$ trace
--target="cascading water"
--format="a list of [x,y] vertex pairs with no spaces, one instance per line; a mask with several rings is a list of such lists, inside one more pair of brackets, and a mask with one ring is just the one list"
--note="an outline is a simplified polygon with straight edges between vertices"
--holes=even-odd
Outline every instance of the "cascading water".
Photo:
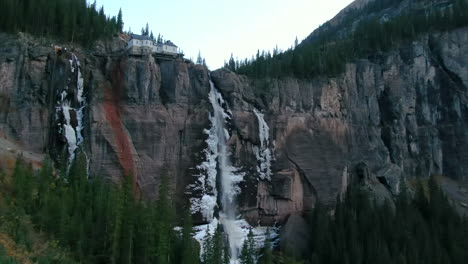
[[[228,243],[231,258],[230,263],[237,264],[240,251],[249,231],[253,230],[256,247],[261,248],[265,239],[266,227],[258,227],[252,228],[244,219],[240,219],[237,215],[236,195],[240,193],[241,189],[238,184],[243,181],[244,174],[231,164],[228,142],[230,138],[229,132],[226,128],[232,114],[222,96],[217,90],[210,79],[210,87],[209,100],[213,108],[213,112],[209,117],[211,124],[211,129],[203,131],[209,136],[206,142],[208,146],[204,151],[205,159],[197,168],[202,172],[197,176],[197,183],[188,186],[188,193],[192,194],[196,192],[201,193],[200,197],[191,197],[192,213],[200,212],[209,224],[195,227],[196,233],[195,238],[202,244],[207,231],[214,233],[218,224],[222,225]],[[254,151],[260,164],[257,169],[260,179],[270,179],[271,171],[270,167],[271,155],[268,138],[269,130],[262,114],[255,110],[259,123],[261,146]]]
[[[210,80],[210,88],[209,99],[214,111],[209,118],[211,122],[211,128],[205,131],[208,135],[207,143],[209,147],[205,150],[206,160],[198,168],[203,172],[202,175],[198,175],[198,186],[191,189],[200,189],[205,194],[200,198],[192,198],[192,212],[200,211],[205,218],[212,223],[221,224],[228,240],[232,264],[236,260],[244,239],[244,235],[241,228],[236,223],[236,212],[237,206],[235,201],[235,197],[240,191],[238,183],[242,181],[244,175],[237,170],[230,162],[230,153],[228,149],[227,143],[230,137],[229,131],[226,128],[226,120],[231,119],[231,114],[222,96],[216,89],[212,81]],[[219,211],[218,216],[213,215],[216,207]],[[210,229],[215,230],[215,227]]]
[[243,180],[244,174],[236,173],[237,169],[232,166],[230,162],[230,154],[227,147],[227,142],[230,137],[229,133],[226,128],[226,118],[230,118],[230,116],[223,107],[225,103],[220,93],[216,90],[212,81],[210,81],[211,90],[210,91],[210,101],[213,107],[214,111],[212,119],[218,140],[218,171],[219,175],[218,180],[220,187],[220,203],[221,211],[219,214],[219,222],[223,227],[228,239],[231,258],[234,262],[237,258],[244,239],[242,229],[236,225],[236,213],[237,207],[235,201],[235,195],[240,192],[240,188],[237,184]]
[[[81,65],[79,59],[75,54],[71,53],[72,59],[69,60],[71,73],[76,74],[76,91],[73,93],[69,93],[69,87],[65,86],[59,93],[60,96],[56,108],[56,120],[59,120],[59,133],[63,134],[67,142],[68,150],[68,170],[74,159],[76,151],[83,142],[84,139],[82,134],[83,128],[83,112],[86,105],[84,94],[84,82],[81,70]],[[77,102],[73,108],[72,106],[73,100]],[[73,116],[76,120],[73,125],[72,118]],[[87,156],[86,158],[87,164],[89,164]],[[59,116],[63,116],[62,120]],[[85,151],[84,154],[86,156]]]

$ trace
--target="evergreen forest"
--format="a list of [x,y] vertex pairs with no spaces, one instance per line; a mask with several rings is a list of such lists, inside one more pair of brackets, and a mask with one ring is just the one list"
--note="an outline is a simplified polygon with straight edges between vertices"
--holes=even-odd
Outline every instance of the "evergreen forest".
[[39,37],[53,38],[61,41],[76,42],[88,47],[96,40],[110,38],[114,34],[122,32],[123,28],[123,19],[121,10],[116,16],[110,17],[106,16],[103,5],[98,9],[95,3],[88,5],[86,0],[0,0],[0,31],[9,33],[24,32]]
[[[229,255],[220,225],[215,232],[206,234],[203,248],[192,238],[194,233],[190,214],[187,209],[183,215],[177,216],[173,203],[167,177],[163,175],[159,190],[159,199],[155,201],[139,198],[132,191],[130,176],[119,185],[104,181],[101,177],[93,177],[87,175],[84,155],[78,155],[67,174],[53,168],[51,162],[45,160],[40,171],[34,172],[30,166],[19,158],[11,176],[2,172],[0,179],[0,263],[92,263],[221,264],[228,263]],[[455,211],[433,177],[430,181],[416,181],[413,188],[404,188],[394,201],[377,205],[366,191],[358,187],[350,187],[343,201],[338,200],[335,208],[326,208],[318,204],[315,209],[305,215],[311,235],[310,250],[307,255],[299,255],[294,250],[274,248],[267,234],[263,249],[257,251],[251,231],[242,248],[240,259],[241,264],[346,263],[418,263],[463,264],[468,258],[468,220]]]
[[290,77],[303,78],[312,78],[318,76],[335,76],[343,72],[346,64],[357,59],[375,59],[380,54],[387,52],[401,44],[410,42],[423,34],[452,30],[464,26],[468,25],[468,0],[455,0],[454,4],[444,8],[436,7],[420,10],[409,10],[395,17],[385,20],[370,16],[360,20],[354,30],[346,29],[351,33],[343,32],[343,28],[351,24],[360,17],[371,12],[377,12],[398,4],[403,0],[375,0],[361,10],[351,10],[344,20],[336,25],[332,25],[328,22],[319,28],[316,33],[300,44],[296,40],[295,47],[282,52],[275,48],[273,52],[257,51],[256,55],[250,59],[236,60],[232,54],[225,67],[237,73],[256,78],[263,78],[267,77],[276,78]]

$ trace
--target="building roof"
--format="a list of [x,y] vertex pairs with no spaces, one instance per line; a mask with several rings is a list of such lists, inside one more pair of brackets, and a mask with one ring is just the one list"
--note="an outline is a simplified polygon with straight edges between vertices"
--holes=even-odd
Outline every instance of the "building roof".
[[168,40],[163,44],[169,46],[177,47],[174,43],[169,40]]
[[131,34],[131,39],[144,40],[152,40],[149,36],[145,36],[136,34]]

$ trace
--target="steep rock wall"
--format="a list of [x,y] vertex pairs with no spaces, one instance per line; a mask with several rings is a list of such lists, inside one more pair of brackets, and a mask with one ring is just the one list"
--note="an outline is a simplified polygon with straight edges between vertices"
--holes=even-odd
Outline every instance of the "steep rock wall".
[[378,197],[387,197],[398,192],[400,180],[441,174],[466,182],[468,178],[468,81],[468,27],[450,32],[426,36],[385,54],[377,54],[370,59],[364,59],[347,65],[344,73],[334,78],[317,77],[311,80],[298,80],[293,78],[256,80],[237,75],[227,70],[218,70],[211,75],[233,110],[235,130],[239,141],[232,144],[241,148],[235,151],[238,164],[248,164],[256,157],[246,154],[253,144],[259,145],[258,126],[253,111],[254,107],[263,111],[270,129],[271,138],[275,141],[275,157],[272,182],[260,181],[257,187],[257,196],[251,194],[243,206],[244,211],[255,218],[268,219],[281,219],[294,212],[309,209],[317,200],[330,205],[345,189],[350,177],[370,178],[376,185],[372,188]]
[[[145,196],[154,197],[157,193],[159,181],[162,175],[167,175],[177,193],[183,194],[187,185],[191,182],[190,171],[200,159],[201,151],[205,145],[203,130],[209,126],[208,116],[210,109],[207,96],[210,87],[207,68],[178,60],[174,61],[157,61],[152,56],[138,57],[127,56],[119,51],[124,49],[126,43],[117,37],[114,41],[107,43],[98,43],[95,53],[90,53],[77,47],[68,47],[80,59],[87,102],[84,112],[84,144],[81,148],[89,158],[91,174],[119,181],[124,176],[133,176],[135,185]],[[23,150],[35,153],[48,153],[56,162],[63,162],[67,157],[67,140],[57,132],[60,121],[56,115],[55,103],[60,96],[59,92],[64,86],[73,94],[72,80],[76,74],[70,67],[71,52],[56,53],[49,43],[42,43],[38,40],[21,34],[17,36],[1,34],[2,48],[0,55],[0,96],[2,104],[0,112],[0,127],[1,135],[6,141],[15,143]],[[76,117],[72,116],[72,124],[76,127]],[[180,195],[178,200],[183,201],[185,196]]]
[[[451,32],[425,36],[390,52],[348,64],[344,73],[334,78],[318,77],[309,81],[291,78],[254,80],[225,70],[212,71],[211,77],[232,110],[233,118],[229,128],[232,134],[230,141],[234,165],[246,173],[240,198],[241,211],[250,221],[268,224],[286,219],[290,214],[312,208],[317,201],[331,205],[352,179],[362,178],[379,197],[385,198],[398,191],[400,178],[426,177],[432,174],[442,174],[467,182],[468,160],[467,117],[468,57],[468,27]],[[152,56],[134,57],[117,52],[124,48],[125,42],[119,39],[97,46],[97,54],[74,48],[74,52],[81,61],[87,105],[84,112],[84,149],[89,157],[91,174],[117,180],[128,175],[133,175],[135,187],[145,196],[156,197],[161,176],[166,175],[170,178],[179,205],[185,202],[187,188],[197,173],[196,166],[202,162],[207,135],[202,131],[210,126],[208,116],[212,109],[208,101],[209,77],[206,67],[180,61],[157,61]],[[48,44],[23,36],[0,35],[2,46],[0,53],[0,127],[2,141],[32,153],[47,153],[59,162],[66,157],[66,140],[57,133],[54,107],[58,91],[74,77],[68,61],[70,54],[57,55]],[[269,128],[269,137],[273,154],[271,181],[259,179],[254,148],[260,146],[259,123],[254,108],[263,112]]]

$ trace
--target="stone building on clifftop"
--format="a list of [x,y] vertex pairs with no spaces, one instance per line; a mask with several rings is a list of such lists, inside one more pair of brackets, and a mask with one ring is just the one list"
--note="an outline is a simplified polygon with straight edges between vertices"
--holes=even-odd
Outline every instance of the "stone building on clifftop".
[[129,54],[134,55],[155,54],[159,55],[176,57],[182,55],[178,51],[178,47],[174,43],[169,40],[162,43],[158,43],[153,40],[147,36],[132,34],[130,40],[127,45],[127,50]]

